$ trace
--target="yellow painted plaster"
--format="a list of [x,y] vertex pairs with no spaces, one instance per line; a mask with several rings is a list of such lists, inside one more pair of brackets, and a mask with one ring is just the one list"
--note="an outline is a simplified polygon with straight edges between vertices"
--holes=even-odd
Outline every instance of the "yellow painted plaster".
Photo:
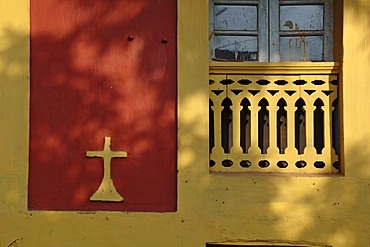
[[0,10],[0,171],[0,246],[118,246],[139,247],[156,246],[171,247],[175,246],[204,247],[206,242],[227,242],[250,243],[256,240],[272,243],[307,243],[330,244],[336,247],[359,247],[370,246],[370,123],[370,72],[370,5],[368,0],[344,0],[343,60],[342,75],[344,156],[345,176],[325,177],[265,176],[242,174],[208,174],[208,37],[208,0],[178,0],[178,134],[179,138],[178,169],[178,209],[177,213],[73,212],[27,211],[29,95],[29,2],[25,0],[13,1],[1,1]]

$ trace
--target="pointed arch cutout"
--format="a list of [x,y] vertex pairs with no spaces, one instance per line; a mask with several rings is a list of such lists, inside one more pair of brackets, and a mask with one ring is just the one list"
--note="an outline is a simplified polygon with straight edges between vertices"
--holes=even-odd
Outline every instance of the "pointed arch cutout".
[[241,102],[242,109],[240,112],[240,145],[243,151],[243,153],[248,153],[248,149],[250,148],[251,144],[251,112],[249,108],[251,105],[250,101],[246,98],[244,98]]
[[298,154],[303,154],[304,150],[306,146],[306,113],[304,107],[306,105],[305,102],[302,98],[300,98],[296,101],[295,105],[297,108],[295,112],[295,146],[298,152]]

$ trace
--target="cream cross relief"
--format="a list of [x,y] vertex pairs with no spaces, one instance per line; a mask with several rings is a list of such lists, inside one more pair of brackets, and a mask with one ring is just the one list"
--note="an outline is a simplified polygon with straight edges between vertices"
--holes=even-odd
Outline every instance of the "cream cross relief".
[[102,181],[98,189],[90,198],[91,201],[99,201],[118,202],[122,202],[124,199],[117,191],[113,183],[111,176],[111,158],[123,158],[127,157],[127,152],[123,151],[113,151],[110,149],[111,141],[111,137],[105,137],[104,145],[104,149],[100,151],[87,151],[86,154],[87,157],[98,157],[103,159],[104,165],[104,173]]

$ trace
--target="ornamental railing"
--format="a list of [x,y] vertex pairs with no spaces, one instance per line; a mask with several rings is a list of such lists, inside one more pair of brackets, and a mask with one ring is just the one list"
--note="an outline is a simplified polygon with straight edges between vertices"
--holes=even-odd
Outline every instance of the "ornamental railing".
[[302,75],[266,75],[210,74],[209,84],[210,92],[209,126],[210,134],[210,172],[241,172],[331,174],[340,173],[339,154],[340,150],[339,127],[338,76],[334,74]]

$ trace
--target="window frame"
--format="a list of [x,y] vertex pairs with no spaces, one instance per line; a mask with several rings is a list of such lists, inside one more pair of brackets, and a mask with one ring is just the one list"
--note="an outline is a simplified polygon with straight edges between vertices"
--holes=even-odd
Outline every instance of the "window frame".
[[[323,54],[322,61],[317,62],[330,62],[334,61],[335,50],[334,49],[334,14],[337,10],[335,9],[333,4],[334,0],[327,1],[325,0],[287,0],[283,1],[269,0],[209,0],[209,56],[211,61],[230,61],[216,58],[215,53],[215,37],[224,35],[237,36],[257,36],[257,45],[258,57],[257,61],[245,61],[248,62],[283,62],[292,61],[296,62],[309,61],[311,60],[280,60],[280,37],[304,36],[323,36]],[[280,10],[281,6],[298,6],[301,5],[323,5],[323,30],[280,30]],[[214,8],[218,5],[245,6],[257,6],[257,30],[250,31],[230,30],[215,30],[215,21]]]

